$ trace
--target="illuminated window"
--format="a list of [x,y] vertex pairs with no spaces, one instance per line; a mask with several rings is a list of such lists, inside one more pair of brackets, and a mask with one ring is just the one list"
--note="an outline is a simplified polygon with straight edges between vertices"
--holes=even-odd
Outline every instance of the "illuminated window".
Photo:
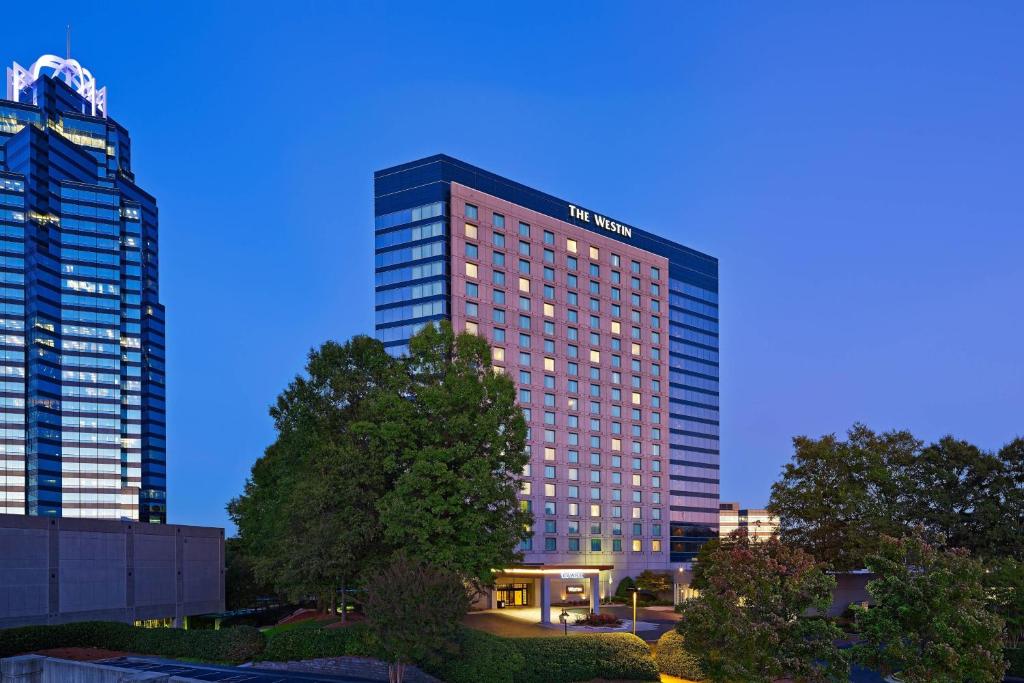
[[523,292],[530,292],[530,282],[528,278],[519,277],[519,290]]
[[543,308],[544,315],[547,317],[555,317],[555,308],[553,304],[548,303],[544,303]]
[[631,351],[633,355],[641,355],[641,348],[639,343],[632,343],[631,346]]
[[595,518],[601,516],[601,508],[600,504],[592,504],[590,507],[590,516]]
[[571,516],[578,516],[579,512],[579,503],[569,503],[568,508],[568,514]]
[[632,477],[632,485],[636,486],[640,486],[641,484],[641,475],[639,474],[633,474]]
[[661,539],[653,539],[651,542],[651,548],[652,552],[661,552]]
[[478,267],[476,264],[467,262],[465,265],[465,272],[468,277],[477,278],[478,276]]
[[598,247],[591,246],[589,249],[589,254],[590,258],[594,260],[598,260],[600,255]]
[[551,461],[555,460],[555,448],[551,447],[544,447],[544,459]]
[[505,350],[502,348],[492,348],[492,360],[496,362],[503,362],[505,359]]
[[631,545],[633,552],[642,552],[642,543],[641,539],[632,539]]
[[545,357],[544,360],[544,369],[547,371],[555,371],[555,361],[553,358]]
[[546,483],[544,486],[545,490],[545,497],[555,497],[555,484],[550,484]]
[[621,326],[620,322],[616,321],[611,321],[611,332],[614,334],[621,334]]
[[621,439],[617,438],[612,438],[611,443],[611,447],[613,451],[621,451]]
[[521,481],[521,492],[525,495],[530,495],[532,492],[532,486],[531,482],[527,481]]
[[577,242],[572,239],[566,239],[566,248],[568,252],[573,253],[577,253]]
[[467,321],[465,327],[465,331],[475,335],[478,334],[478,324],[475,322]]
[[637,507],[633,507],[632,510],[632,518],[635,519],[641,519],[641,508]]
[[638,392],[632,392],[632,404],[636,405],[640,405],[641,403],[641,394]]
[[472,239],[476,239],[478,233],[477,226],[473,224],[467,223],[465,225],[465,233],[466,237]]

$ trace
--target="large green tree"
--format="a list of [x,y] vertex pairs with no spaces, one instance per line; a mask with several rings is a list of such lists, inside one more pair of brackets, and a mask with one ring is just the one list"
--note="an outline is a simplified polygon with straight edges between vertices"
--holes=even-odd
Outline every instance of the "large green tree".
[[383,567],[400,549],[480,584],[491,581],[491,569],[517,561],[516,548],[533,519],[517,506],[518,479],[525,465],[525,424],[511,380],[490,368],[490,349],[483,339],[467,334],[456,335],[445,322],[427,327],[412,338],[408,357],[392,358],[378,341],[360,335],[345,344],[329,342],[310,353],[304,373],[291,382],[271,409],[278,437],[254,465],[243,494],[227,506],[257,577],[292,596],[318,595],[333,603],[334,595]]
[[994,683],[1001,681],[1006,668],[1002,648],[1002,620],[988,608],[983,566],[961,549],[940,550],[930,545],[916,534],[902,539],[883,538],[877,553],[869,558],[867,567],[878,576],[867,584],[873,605],[868,608],[854,606],[862,642],[854,650],[859,660],[888,674],[898,672],[901,680],[907,683]]
[[397,478],[380,503],[380,515],[386,541],[434,564],[455,569],[468,579],[489,584],[492,569],[507,566],[519,559],[515,548],[527,535],[533,516],[521,510],[517,498],[520,477],[528,460],[525,450],[526,422],[516,400],[514,384],[508,377],[491,369],[491,350],[485,339],[469,334],[455,334],[447,321],[425,328],[412,338],[405,365],[408,379],[406,400],[409,438],[405,448],[391,451],[385,466]]
[[309,354],[305,375],[296,376],[270,410],[279,436],[254,465],[243,494],[229,503],[228,509],[239,530],[243,551],[252,559],[257,575],[294,597],[315,594],[330,600],[360,575],[383,532],[376,509],[390,482],[382,463],[391,440],[377,436],[399,417],[388,397],[400,395],[404,385],[401,365],[387,354],[379,342],[361,335],[342,345],[330,341]]
[[767,683],[783,676],[801,683],[848,680],[849,668],[848,655],[833,642],[843,635],[830,621],[804,617],[808,610],[823,612],[830,606],[835,580],[824,572],[811,556],[774,538],[753,543],[742,528],[728,538],[704,545],[695,564],[693,587],[699,589],[699,596],[682,604],[681,619],[677,627],[689,650],[700,658],[700,667],[707,679],[719,683]]
[[910,433],[903,431],[878,434],[857,423],[848,433],[846,441],[829,434],[818,439],[800,436],[793,439],[795,450],[792,461],[785,466],[782,476],[772,487],[769,509],[779,518],[781,540],[806,550],[819,560],[839,570],[861,568],[866,555],[873,551],[882,534],[901,536],[908,523],[904,514],[907,490],[905,472],[921,445]]

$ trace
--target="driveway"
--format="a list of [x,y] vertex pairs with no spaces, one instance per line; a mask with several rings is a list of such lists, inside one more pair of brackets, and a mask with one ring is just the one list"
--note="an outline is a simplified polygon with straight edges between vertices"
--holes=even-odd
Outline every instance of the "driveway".
[[262,671],[246,667],[232,667],[189,663],[156,658],[125,657],[101,662],[103,665],[150,673],[159,673],[202,681],[218,681],[222,683],[380,683],[380,679],[280,671]]

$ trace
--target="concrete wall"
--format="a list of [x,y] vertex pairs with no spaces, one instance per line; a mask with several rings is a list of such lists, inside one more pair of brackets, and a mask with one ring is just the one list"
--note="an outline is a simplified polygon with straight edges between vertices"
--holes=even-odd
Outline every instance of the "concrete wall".
[[146,681],[150,683],[198,683],[198,679],[184,678],[167,674],[143,672],[92,663],[70,661],[32,655],[0,659],[0,683],[117,683],[131,681]]
[[49,624],[88,620],[132,621],[172,618],[224,610],[224,529],[114,521],[0,515],[0,628],[34,624]]

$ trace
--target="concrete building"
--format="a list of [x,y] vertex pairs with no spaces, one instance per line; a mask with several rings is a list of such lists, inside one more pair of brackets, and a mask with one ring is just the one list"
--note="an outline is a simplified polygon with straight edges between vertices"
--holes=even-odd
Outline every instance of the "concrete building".
[[0,514],[0,628],[91,620],[174,625],[181,625],[188,616],[224,611],[224,531],[218,528]]
[[[602,566],[596,590],[607,595],[622,579],[647,569],[676,572],[691,563],[703,542],[718,536],[719,447],[718,263],[716,258],[443,154],[378,171],[375,175],[376,335],[392,353],[401,354],[418,328],[448,318],[456,330],[482,335],[493,345],[493,366],[512,377],[528,424],[529,463],[522,476],[521,506],[534,514],[533,536],[523,544],[524,569],[542,573],[528,581],[506,569],[498,584],[504,603],[533,605],[591,591],[591,572]],[[585,575],[588,580],[562,579],[563,572]]]
[[765,540],[775,535],[778,531],[778,518],[765,509],[755,509],[741,508],[738,502],[722,502],[719,508],[719,534],[721,538],[727,537],[734,531],[740,528],[746,529],[750,538],[754,540]]

